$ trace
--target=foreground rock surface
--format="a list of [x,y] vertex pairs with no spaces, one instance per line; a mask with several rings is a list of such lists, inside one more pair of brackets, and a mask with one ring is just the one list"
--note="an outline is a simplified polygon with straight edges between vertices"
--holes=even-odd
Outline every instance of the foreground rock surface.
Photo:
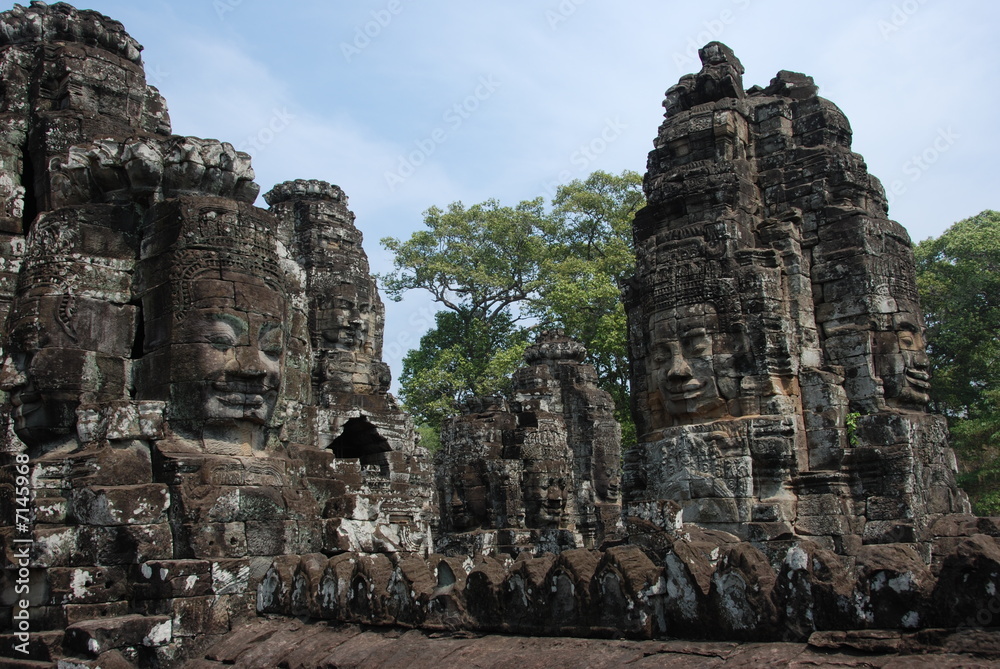
[[467,667],[534,669],[565,667],[706,667],[710,668],[767,667],[857,667],[876,668],[932,667],[937,669],[991,667],[1000,661],[1000,633],[971,632],[937,633],[931,630],[916,634],[890,633],[817,638],[814,643],[743,644],[732,642],[644,641],[579,639],[562,637],[530,638],[493,635],[433,634],[412,630],[372,630],[354,626],[332,626],[276,620],[249,625],[209,649],[203,657],[184,665],[189,669],[264,669],[279,666],[289,669],[317,669],[324,667],[379,669],[389,667],[404,669]]

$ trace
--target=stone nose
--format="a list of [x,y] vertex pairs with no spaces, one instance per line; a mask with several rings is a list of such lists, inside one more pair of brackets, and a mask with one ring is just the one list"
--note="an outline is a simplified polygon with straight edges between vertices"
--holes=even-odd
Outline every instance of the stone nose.
[[930,363],[929,358],[925,351],[912,351],[911,356],[910,365],[914,368],[924,371],[929,369]]
[[256,347],[250,346],[236,346],[233,350],[233,354],[226,364],[225,369],[226,373],[236,376],[248,378],[257,378],[265,376],[267,372],[261,359],[262,355],[260,351]]
[[685,379],[691,377],[691,370],[679,346],[672,347],[672,353],[667,374],[667,379]]

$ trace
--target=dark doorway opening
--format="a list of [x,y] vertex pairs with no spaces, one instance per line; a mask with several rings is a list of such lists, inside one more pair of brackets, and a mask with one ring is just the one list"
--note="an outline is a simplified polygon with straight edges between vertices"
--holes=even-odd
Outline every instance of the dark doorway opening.
[[377,428],[363,416],[349,419],[346,423],[340,436],[333,440],[330,447],[336,457],[341,458],[359,458],[362,465],[378,465],[387,472],[388,468],[388,461],[385,454],[392,450],[387,440],[378,433]]

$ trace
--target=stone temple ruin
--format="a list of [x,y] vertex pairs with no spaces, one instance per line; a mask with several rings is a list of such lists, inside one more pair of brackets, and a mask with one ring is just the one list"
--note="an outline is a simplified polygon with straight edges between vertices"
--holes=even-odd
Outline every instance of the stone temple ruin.
[[524,354],[526,365],[514,375],[514,400],[509,403],[498,397],[474,401],[466,413],[448,420],[442,430],[442,447],[436,459],[441,518],[438,551],[458,555],[497,552],[510,554],[598,547],[621,525],[620,485],[621,431],[613,416],[614,404],[610,395],[596,386],[596,370],[584,363],[585,348],[559,331],[544,332]]
[[[368,647],[437,667],[460,661],[455,642],[477,656],[514,651],[487,633],[576,636],[575,643],[532,641],[533,662],[574,647],[579,666],[601,656],[616,664],[691,650],[664,638],[796,642],[759,647],[786,657],[841,658],[856,652],[937,652],[936,665],[992,651],[1000,572],[997,520],[973,517],[956,481],[944,420],[926,412],[928,378],[909,238],[887,215],[882,187],[851,148],[848,120],[804,75],[781,71],[768,87],[743,90],[741,64],[726,46],[712,42],[701,51],[703,69],[669,89],[645,184],[648,205],[634,220],[637,274],[626,287],[638,445],[623,454],[610,396],[597,388],[582,346],[555,330],[540,334],[513,380],[514,397],[477,399],[446,424],[434,462],[391,395],[382,350],[384,311],[345,193],[331,184],[303,179],[277,185],[258,209],[249,157],[223,142],[173,135],[163,99],[145,80],[138,45],[116,21],[63,4],[32,3],[0,14],[0,310],[4,367],[0,376],[0,549],[5,557],[0,590],[0,662],[11,667],[341,666]],[[413,629],[381,636],[356,625]]]
[[926,413],[928,376],[911,243],[903,227],[887,219],[884,190],[850,147],[850,125],[836,106],[817,96],[811,77],[781,71],[767,88],[742,89],[742,65],[728,48],[715,42],[702,51],[704,66],[699,75],[688,75],[666,93],[666,117],[650,155],[644,185],[649,205],[635,217],[634,232],[638,271],[628,291],[633,397],[641,444],[627,454],[625,468],[626,515],[658,519],[662,501],[681,502],[684,520],[756,541],[810,537],[841,553],[866,543],[917,542],[927,551],[928,530],[941,515],[970,512],[968,502],[954,481],[955,459],[947,445],[944,418]]

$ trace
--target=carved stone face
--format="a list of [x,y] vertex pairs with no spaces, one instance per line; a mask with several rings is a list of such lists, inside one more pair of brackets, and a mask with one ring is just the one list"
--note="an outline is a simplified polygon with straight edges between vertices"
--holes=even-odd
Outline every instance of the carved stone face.
[[263,424],[267,422],[274,409],[280,384],[284,339],[281,321],[276,315],[256,313],[229,307],[187,309],[175,330],[177,338],[185,342],[183,356],[174,360],[174,382],[202,382],[201,415],[209,422],[232,420]]
[[[75,409],[79,402],[78,393],[52,383],[52,375],[47,373],[53,366],[53,350],[30,353],[14,352],[7,357],[0,373],[0,386],[10,394],[15,432],[21,440],[28,444],[37,444],[58,436],[71,433],[75,422]],[[79,391],[78,385],[73,390]]]
[[474,530],[485,525],[487,520],[486,502],[485,495],[486,490],[481,476],[471,468],[467,468],[454,476],[452,481],[453,491],[450,503],[450,513],[454,530],[461,532]]
[[889,332],[879,332],[875,334],[875,354],[876,372],[882,379],[885,399],[888,405],[901,408],[923,410],[929,402],[929,390],[930,386],[929,363],[921,328],[916,318],[905,314],[895,319],[896,330]]
[[6,347],[7,355],[0,373],[0,388],[10,393],[15,433],[27,444],[34,445],[74,432],[76,409],[81,400],[121,399],[125,394],[126,378],[123,358],[127,357],[134,329],[134,308],[66,295],[33,295],[29,292],[19,296],[10,318],[11,328]]
[[[552,477],[538,479],[538,487],[527,494],[528,512],[535,517],[529,519],[529,527],[545,528],[559,527],[564,517],[568,497],[565,479]],[[530,513],[534,508],[538,509],[534,514]]]
[[620,463],[621,453],[620,448],[610,448],[603,444],[597,444],[595,447],[593,467],[593,486],[599,501],[618,501],[620,482]]
[[650,390],[658,394],[664,413],[676,422],[688,422],[699,417],[713,417],[724,403],[717,386],[714,355],[722,351],[715,351],[718,332],[718,320],[712,307],[668,309],[650,317],[650,330],[652,334],[650,374]]
[[335,289],[317,299],[316,310],[316,328],[321,337],[321,347],[360,352],[369,355],[373,355],[373,337],[376,330],[377,316],[373,300],[368,292],[349,284],[342,284]]

